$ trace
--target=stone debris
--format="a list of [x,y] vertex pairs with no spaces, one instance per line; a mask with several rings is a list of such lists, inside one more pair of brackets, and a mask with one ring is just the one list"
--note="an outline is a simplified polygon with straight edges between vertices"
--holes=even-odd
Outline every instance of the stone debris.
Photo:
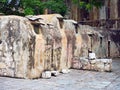
[[73,60],[72,68],[75,69],[79,69],[88,70],[101,71],[105,71],[109,72],[112,71],[112,59],[96,59],[92,60],[81,58],[79,59],[77,59]]
[[42,72],[42,78],[47,79],[51,78],[51,71],[44,71],[46,72]]
[[51,74],[54,76],[58,76],[60,74],[59,71],[51,71]]
[[97,58],[96,57],[95,53],[89,53],[88,56],[89,54],[88,58],[89,56],[89,60],[93,60]]
[[70,72],[70,70],[68,69],[62,69],[61,73],[66,74]]

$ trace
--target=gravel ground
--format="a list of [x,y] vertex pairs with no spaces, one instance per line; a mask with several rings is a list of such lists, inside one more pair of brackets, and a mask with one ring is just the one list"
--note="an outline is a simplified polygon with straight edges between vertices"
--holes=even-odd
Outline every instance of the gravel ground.
[[66,74],[60,74],[60,75],[56,77],[52,77],[51,79],[36,79],[32,80],[26,79],[28,80],[23,79],[19,79],[6,77],[0,77],[0,90],[120,90],[120,58],[116,58],[118,59],[113,59],[112,72],[102,72],[88,71],[78,70],[74,70],[72,69],[70,73]]

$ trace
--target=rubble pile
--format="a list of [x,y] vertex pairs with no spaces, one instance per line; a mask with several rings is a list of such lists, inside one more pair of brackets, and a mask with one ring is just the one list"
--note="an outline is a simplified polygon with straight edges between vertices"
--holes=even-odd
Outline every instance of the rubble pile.
[[88,70],[97,71],[101,71],[104,72],[102,71],[111,72],[112,70],[112,59],[94,59],[92,60],[84,58],[80,58],[78,59],[74,59],[72,64],[72,68],[74,69],[83,70]]

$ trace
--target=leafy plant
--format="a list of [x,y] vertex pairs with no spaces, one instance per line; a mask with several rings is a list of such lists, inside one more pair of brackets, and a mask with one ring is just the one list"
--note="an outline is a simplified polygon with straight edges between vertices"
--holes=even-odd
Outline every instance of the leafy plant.
[[43,9],[47,9],[46,8],[50,10],[51,10],[51,12],[55,13],[59,13],[63,15],[64,16],[66,14],[67,10],[67,8],[64,2],[64,0],[47,0],[47,1],[42,3]]
[[[67,7],[65,5],[64,0],[48,0],[44,1],[40,0],[17,0],[16,2],[16,0],[10,0],[10,2],[9,4],[8,2],[9,0],[1,0],[0,11],[4,13],[5,14],[14,14],[21,15],[22,12],[22,15],[31,15],[29,14],[34,15],[35,13],[35,15],[39,14],[43,14],[43,13],[46,8],[50,10],[52,14],[53,13],[59,13],[63,15],[65,15],[65,14],[67,11]],[[16,5],[17,1],[18,1],[20,2],[18,3],[20,4]],[[19,9],[22,9],[22,11],[21,13]]]
[[94,7],[100,8],[102,5],[104,0],[72,0],[74,4],[78,5],[80,8],[85,9],[89,11],[90,10]]
[[25,8],[24,10],[24,14],[27,15],[34,15],[34,10],[33,9],[29,7],[30,8]]

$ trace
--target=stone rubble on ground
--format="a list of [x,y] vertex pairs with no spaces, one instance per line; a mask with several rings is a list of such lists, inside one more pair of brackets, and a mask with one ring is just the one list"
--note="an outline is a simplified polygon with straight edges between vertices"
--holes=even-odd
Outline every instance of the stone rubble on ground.
[[91,60],[83,58],[79,58],[81,59],[74,59],[72,64],[72,68],[74,69],[78,69],[89,70],[101,71],[105,71],[110,72],[112,69],[112,59],[97,59]]
[[42,72],[42,78],[47,79],[51,78],[51,71],[44,71],[46,72]]
[[[42,78],[45,79],[49,79],[53,76],[55,76],[55,77],[59,75],[60,74],[59,71],[45,71],[43,72],[42,73]],[[68,69],[62,69],[61,72],[62,74],[66,74],[70,72],[70,70]]]
[[54,76],[58,76],[60,74],[59,71],[51,71],[51,74]]
[[70,70],[68,69],[62,69],[61,73],[66,74],[70,72]]

